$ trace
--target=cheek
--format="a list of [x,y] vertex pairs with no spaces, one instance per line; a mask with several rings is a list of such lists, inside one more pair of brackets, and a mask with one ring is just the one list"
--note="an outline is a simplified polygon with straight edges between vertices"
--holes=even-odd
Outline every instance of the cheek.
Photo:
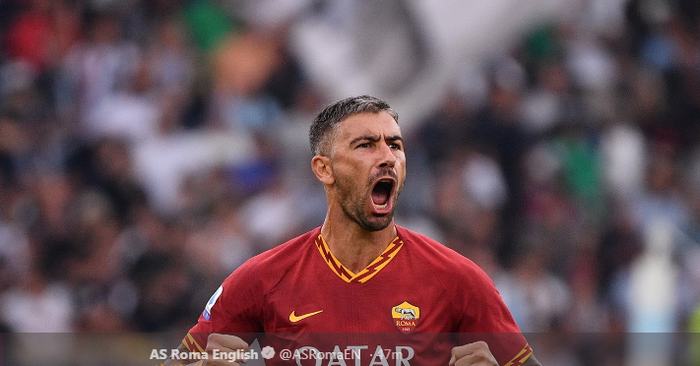
[[357,178],[357,174],[351,169],[347,169],[346,167],[338,166],[333,171],[334,181],[339,190],[346,192],[351,192],[357,189],[356,187],[358,184]]
[[405,179],[406,177],[406,161],[404,160],[402,160],[401,164],[398,166],[400,166],[400,170],[399,174],[401,175],[402,179]]
[[363,175],[368,173],[371,167],[367,161],[369,160],[363,160],[359,158],[352,159],[346,158],[341,160],[337,160],[333,166],[335,174],[340,176],[341,175],[346,178],[351,178],[357,182],[361,182]]

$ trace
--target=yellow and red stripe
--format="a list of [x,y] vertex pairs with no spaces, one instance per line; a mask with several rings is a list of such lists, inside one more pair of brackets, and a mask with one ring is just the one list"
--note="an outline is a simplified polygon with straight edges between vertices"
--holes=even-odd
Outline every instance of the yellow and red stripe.
[[343,280],[348,283],[364,283],[373,277],[393,259],[403,246],[404,243],[397,235],[382,253],[364,269],[356,274],[348,269],[334,256],[324,238],[320,234],[314,242],[323,258],[333,272]]
[[532,355],[533,351],[530,345],[526,344],[525,346],[513,359],[504,365],[502,366],[520,366]]
[[187,333],[187,335],[183,338],[182,342],[185,347],[186,347],[188,351],[193,352],[205,352],[205,350],[200,346],[192,335],[191,333]]

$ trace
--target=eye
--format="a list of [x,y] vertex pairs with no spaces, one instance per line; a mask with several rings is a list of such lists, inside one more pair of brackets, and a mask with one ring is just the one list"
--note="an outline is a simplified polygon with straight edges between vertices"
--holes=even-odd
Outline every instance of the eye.
[[357,148],[367,148],[371,147],[371,144],[369,143],[362,143],[357,145]]
[[397,143],[392,143],[390,145],[389,143],[389,147],[392,149],[397,150],[402,150],[402,148],[401,144]]

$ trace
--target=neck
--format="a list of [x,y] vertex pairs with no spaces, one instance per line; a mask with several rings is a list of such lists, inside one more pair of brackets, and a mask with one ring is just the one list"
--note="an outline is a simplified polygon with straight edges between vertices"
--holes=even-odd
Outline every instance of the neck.
[[334,256],[348,269],[354,273],[358,273],[365,268],[382,253],[396,236],[396,229],[393,221],[384,229],[377,231],[368,231],[362,228],[353,221],[348,219],[340,221],[331,219],[330,214],[327,216],[321,229],[321,234],[325,240]]

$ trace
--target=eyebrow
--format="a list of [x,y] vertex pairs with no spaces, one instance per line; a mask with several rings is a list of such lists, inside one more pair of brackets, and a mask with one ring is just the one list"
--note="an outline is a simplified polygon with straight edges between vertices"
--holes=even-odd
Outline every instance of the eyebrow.
[[[376,142],[380,140],[380,137],[376,135],[363,135],[351,140],[349,144],[352,145],[360,141],[363,141]],[[403,142],[403,138],[402,137],[398,135],[393,135],[395,136],[389,136],[385,137],[385,140],[389,142],[394,142],[399,141]]]
[[393,136],[391,136],[385,137],[386,140],[391,142],[395,142],[398,141],[403,142],[403,138],[401,136],[397,135]]

